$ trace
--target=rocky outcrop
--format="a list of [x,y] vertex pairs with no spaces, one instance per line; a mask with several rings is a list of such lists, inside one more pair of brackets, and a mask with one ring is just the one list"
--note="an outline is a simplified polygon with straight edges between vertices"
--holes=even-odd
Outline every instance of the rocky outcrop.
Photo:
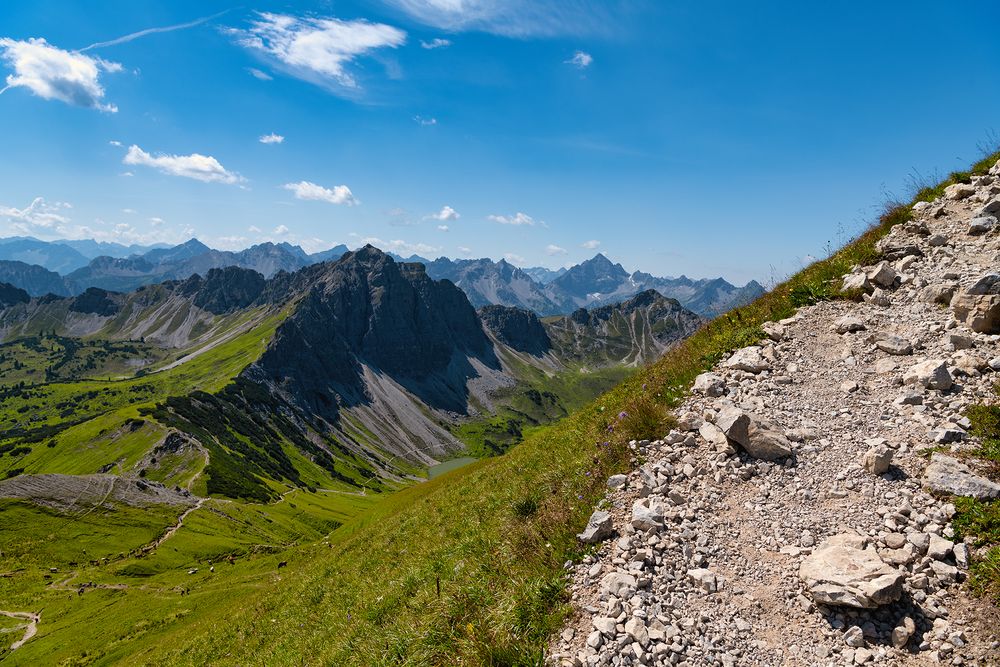
[[504,306],[492,305],[478,309],[478,314],[485,328],[497,338],[497,340],[515,350],[536,356],[542,356],[552,348],[552,344],[546,331],[534,312],[524,309]]
[[30,296],[26,291],[8,283],[0,283],[0,309],[7,308],[20,303],[26,303],[30,301]]
[[262,296],[266,282],[263,275],[253,270],[231,266],[221,269],[211,269],[204,278],[196,274],[185,281],[179,288],[180,293],[192,297],[193,304],[215,314],[223,314],[247,307],[256,302]]
[[70,300],[69,310],[85,314],[93,314],[105,317],[114,316],[119,310],[119,304],[115,298],[115,294],[99,288],[89,288],[80,295]]

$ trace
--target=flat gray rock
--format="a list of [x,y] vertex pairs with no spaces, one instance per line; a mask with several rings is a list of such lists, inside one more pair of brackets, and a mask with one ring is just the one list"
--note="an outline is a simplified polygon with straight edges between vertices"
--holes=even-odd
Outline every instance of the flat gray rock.
[[955,458],[935,453],[926,469],[924,479],[926,485],[932,490],[959,496],[966,496],[982,500],[1000,498],[1000,485],[975,473],[967,466]]
[[902,594],[904,577],[900,572],[885,563],[874,549],[860,549],[854,539],[837,540],[837,536],[825,542],[812,554],[803,561],[800,567],[799,575],[813,599],[818,603],[837,606],[871,609],[897,601]]

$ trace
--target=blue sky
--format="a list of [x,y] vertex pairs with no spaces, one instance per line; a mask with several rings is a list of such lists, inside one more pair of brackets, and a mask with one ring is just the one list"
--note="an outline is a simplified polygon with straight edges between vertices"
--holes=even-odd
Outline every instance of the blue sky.
[[178,242],[195,235],[213,247],[237,248],[265,240],[287,240],[313,250],[368,241],[403,254],[504,257],[523,265],[561,266],[603,252],[628,268],[669,275],[769,281],[862,229],[888,191],[903,194],[912,174],[942,175],[976,160],[981,143],[1000,132],[1000,5],[985,0],[950,9],[926,1],[862,3],[477,0],[375,0],[371,2],[263,2],[247,5],[200,1],[90,3],[7,0],[0,9],[0,126],[4,128],[0,166],[0,233],[139,242]]

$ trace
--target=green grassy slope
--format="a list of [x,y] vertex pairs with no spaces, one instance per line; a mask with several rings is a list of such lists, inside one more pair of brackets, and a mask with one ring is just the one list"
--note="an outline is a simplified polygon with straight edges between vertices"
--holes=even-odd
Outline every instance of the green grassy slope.
[[[895,224],[910,219],[910,205],[890,207],[875,227],[827,259],[815,263],[752,304],[712,321],[650,368],[645,369],[577,413],[552,426],[538,429],[507,455],[462,468],[433,481],[398,494],[372,514],[340,529],[341,540],[330,553],[317,550],[294,566],[287,582],[252,597],[239,611],[199,627],[187,626],[169,639],[150,647],[149,661],[182,664],[293,664],[324,662],[332,664],[532,664],[539,661],[545,639],[557,625],[565,608],[561,564],[579,554],[575,538],[601,493],[607,474],[628,466],[627,433],[616,427],[615,414],[651,403],[667,408],[684,394],[695,375],[735,349],[761,339],[761,323],[791,315],[798,306],[836,297],[839,278],[855,264],[871,263],[877,256],[874,244]],[[961,174],[916,196],[928,200]],[[980,173],[1000,156],[995,154],[972,169]]]

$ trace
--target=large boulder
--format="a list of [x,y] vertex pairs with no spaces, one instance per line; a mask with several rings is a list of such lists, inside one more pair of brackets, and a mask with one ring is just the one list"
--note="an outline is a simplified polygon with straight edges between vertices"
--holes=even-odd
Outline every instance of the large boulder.
[[714,373],[707,372],[698,375],[695,379],[693,386],[693,390],[711,397],[717,397],[722,395],[725,391],[725,382],[722,377]]
[[934,491],[960,496],[967,496],[982,500],[1000,498],[1000,485],[990,480],[976,474],[967,466],[955,458],[935,453],[925,472],[924,481],[927,487]]
[[792,455],[792,448],[791,443],[780,428],[771,422],[756,415],[750,415],[750,422],[747,435],[747,442],[742,446],[753,458],[769,461],[775,461]]
[[738,408],[730,406],[727,406],[721,409],[716,419],[716,425],[726,436],[730,440],[746,448],[749,443],[749,436],[750,419],[748,415]]
[[813,599],[820,604],[871,609],[897,601],[902,593],[904,577],[899,571],[886,564],[874,549],[865,549],[863,540],[854,535],[844,535],[830,538],[803,561],[800,567],[799,575]]

